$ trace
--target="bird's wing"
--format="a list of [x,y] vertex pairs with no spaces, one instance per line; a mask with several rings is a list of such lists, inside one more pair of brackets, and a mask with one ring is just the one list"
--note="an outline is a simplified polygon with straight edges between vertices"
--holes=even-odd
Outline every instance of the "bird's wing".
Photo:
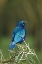
[[15,40],[15,36],[16,36],[19,30],[19,27],[16,27],[13,32],[12,37],[12,39],[9,49],[13,49],[14,48],[16,44]]

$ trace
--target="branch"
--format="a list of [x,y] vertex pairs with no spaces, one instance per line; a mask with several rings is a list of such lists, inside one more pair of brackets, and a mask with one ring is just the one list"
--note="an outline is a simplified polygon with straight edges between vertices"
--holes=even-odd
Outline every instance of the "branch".
[[[35,60],[33,60],[32,56],[35,56],[39,63],[40,64],[41,64],[35,52],[35,51],[30,48],[29,44],[27,44],[24,40],[24,45],[22,44],[23,45],[17,44],[17,47],[15,49],[11,50],[9,50],[9,53],[12,53],[10,54],[9,55],[10,58],[8,59],[4,59],[4,56],[1,49],[0,52],[0,57],[1,55],[0,59],[1,63],[5,64],[3,63],[5,63],[9,64],[7,63],[13,62],[15,64],[15,63],[20,64],[21,60],[22,62],[25,61],[27,63],[31,64],[35,64]],[[11,54],[12,54],[12,55],[11,56]]]
[[15,57],[13,55],[10,59],[2,61],[2,63],[4,63],[13,62],[13,61]]

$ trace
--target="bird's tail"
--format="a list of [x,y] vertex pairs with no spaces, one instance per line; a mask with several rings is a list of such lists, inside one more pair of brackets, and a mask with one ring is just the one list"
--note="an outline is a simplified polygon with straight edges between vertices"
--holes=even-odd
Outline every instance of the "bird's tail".
[[12,42],[10,45],[9,49],[13,49],[16,45],[15,42]]

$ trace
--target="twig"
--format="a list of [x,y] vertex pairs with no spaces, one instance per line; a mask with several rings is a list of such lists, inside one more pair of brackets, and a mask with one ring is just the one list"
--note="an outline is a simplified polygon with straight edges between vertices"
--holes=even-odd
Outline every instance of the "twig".
[[3,60],[2,63],[4,63],[13,62],[13,61],[15,57],[13,55],[11,58],[7,60]]

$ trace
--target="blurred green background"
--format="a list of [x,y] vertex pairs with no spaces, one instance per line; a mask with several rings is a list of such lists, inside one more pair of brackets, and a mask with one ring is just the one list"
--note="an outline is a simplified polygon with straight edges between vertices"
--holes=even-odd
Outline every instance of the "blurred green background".
[[9,57],[8,49],[11,41],[11,38],[13,30],[16,26],[18,22],[18,21],[23,20],[27,21],[26,28],[27,33],[26,42],[28,43],[29,42],[31,48],[35,50],[41,63],[42,64],[42,0],[0,0],[0,49],[4,50],[3,51],[3,55],[4,53],[5,58]]

